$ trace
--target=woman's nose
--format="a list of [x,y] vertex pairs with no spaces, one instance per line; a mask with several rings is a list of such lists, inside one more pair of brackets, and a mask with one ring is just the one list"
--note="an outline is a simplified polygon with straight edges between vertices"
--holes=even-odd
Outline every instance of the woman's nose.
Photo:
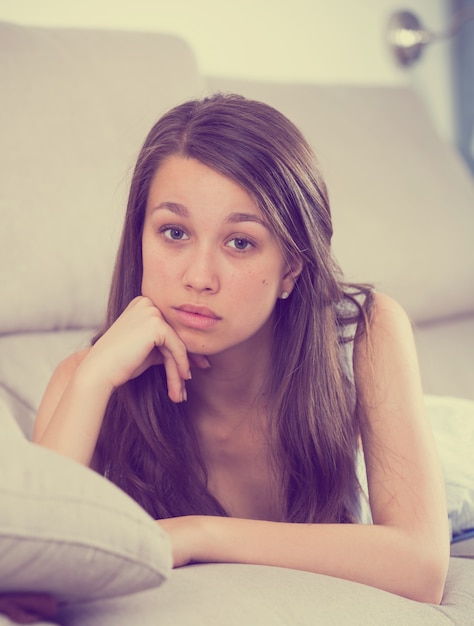
[[187,259],[187,263],[183,278],[186,288],[195,290],[197,292],[207,291],[213,293],[219,290],[219,280],[216,263],[215,255],[210,251],[197,248]]

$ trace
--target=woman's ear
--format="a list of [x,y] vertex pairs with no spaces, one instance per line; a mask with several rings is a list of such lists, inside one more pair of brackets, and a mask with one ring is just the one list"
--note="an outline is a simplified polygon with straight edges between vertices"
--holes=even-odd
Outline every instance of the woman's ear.
[[301,257],[296,257],[298,258],[293,259],[287,268],[287,270],[282,279],[281,292],[287,294],[289,294],[284,297],[287,298],[291,293],[303,269],[304,265],[303,261]]

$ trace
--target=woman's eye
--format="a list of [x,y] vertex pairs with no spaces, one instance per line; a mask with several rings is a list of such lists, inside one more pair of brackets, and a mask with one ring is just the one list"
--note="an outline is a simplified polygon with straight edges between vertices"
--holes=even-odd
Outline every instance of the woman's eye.
[[254,245],[249,241],[250,240],[244,238],[236,237],[229,241],[228,245],[233,248],[234,248],[239,251],[244,251],[248,249]]
[[166,238],[175,241],[179,241],[184,240],[189,238],[187,234],[182,230],[176,227],[165,227],[159,230],[164,234]]

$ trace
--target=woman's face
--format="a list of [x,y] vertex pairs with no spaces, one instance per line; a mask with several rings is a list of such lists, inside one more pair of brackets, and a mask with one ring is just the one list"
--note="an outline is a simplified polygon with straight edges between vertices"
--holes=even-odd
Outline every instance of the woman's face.
[[255,350],[257,338],[268,337],[269,322],[277,300],[283,291],[291,292],[295,280],[287,265],[275,238],[271,233],[253,199],[245,190],[233,181],[196,160],[173,156],[165,160],[153,178],[148,197],[142,240],[143,271],[142,294],[150,298],[186,345],[189,352],[210,355],[246,344]]

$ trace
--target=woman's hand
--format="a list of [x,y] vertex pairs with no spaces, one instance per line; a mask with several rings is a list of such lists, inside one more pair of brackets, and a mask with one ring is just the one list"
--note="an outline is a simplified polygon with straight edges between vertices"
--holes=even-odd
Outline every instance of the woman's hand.
[[205,368],[210,366],[205,356],[188,355],[186,347],[149,298],[140,296],[134,299],[114,323],[93,346],[71,356],[61,363],[56,370],[44,395],[36,417],[33,440],[38,443],[72,458],[85,465],[91,465],[104,415],[111,395],[115,389],[129,380],[139,375],[152,365],[163,364],[166,372],[169,398],[176,403],[186,399],[185,381],[190,378],[190,358],[195,366]]
[[[81,365],[82,370],[86,368],[101,379],[105,376],[111,390],[138,376],[151,366],[161,364],[165,366],[169,396],[175,403],[186,400],[185,381],[191,378],[190,362],[186,347],[176,333],[164,319],[160,311],[148,297],[140,296],[132,300],[125,310],[114,323],[92,348]],[[208,363],[206,357],[194,356],[193,363],[199,367],[207,367]]]

